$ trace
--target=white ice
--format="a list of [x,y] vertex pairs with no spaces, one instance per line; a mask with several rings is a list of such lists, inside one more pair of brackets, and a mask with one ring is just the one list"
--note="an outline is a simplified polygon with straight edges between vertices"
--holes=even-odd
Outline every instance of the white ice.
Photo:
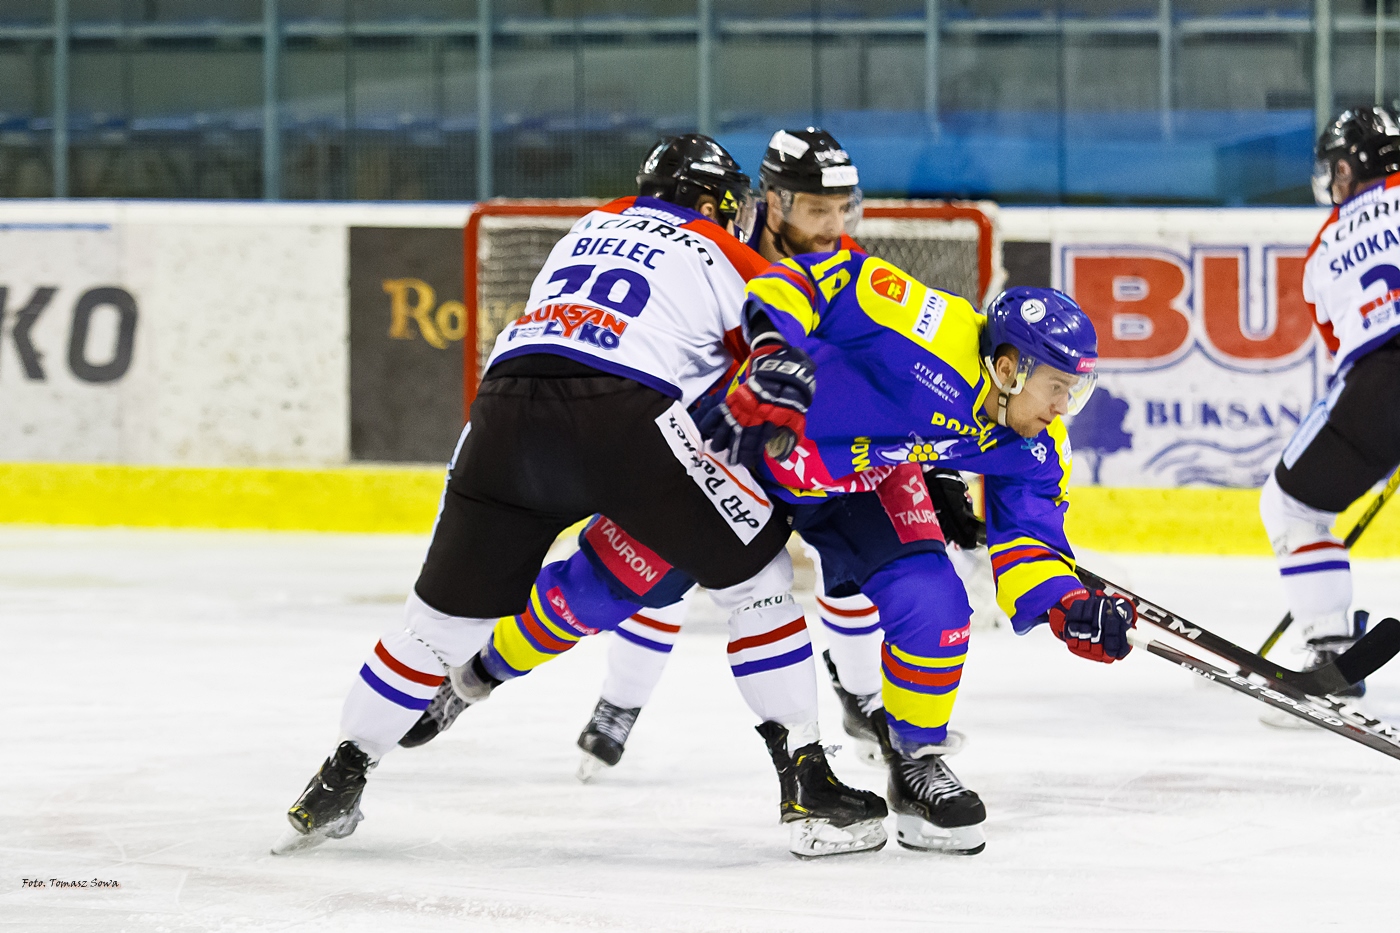
[[[289,805],[334,743],[341,696],[381,631],[396,619],[424,544],[421,538],[18,529],[0,529],[0,927],[22,930],[181,931],[828,931],[999,930],[1394,931],[1400,871],[1400,762],[1327,733],[1270,731],[1255,721],[1262,708],[1142,652],[1110,668],[1075,659],[1044,630],[1020,639],[1004,630],[976,634],[954,720],[971,743],[952,765],[988,804],[987,851],[973,858],[934,857],[897,848],[818,863],[797,862],[786,851],[771,765],[726,669],[724,627],[702,599],[620,765],[589,787],[577,783],[575,739],[596,697],[605,645],[599,637],[498,693],[429,747],[392,753],[372,776],[358,832],[301,857],[269,856]],[[1283,611],[1275,574],[1267,560],[1092,556],[1084,563],[1240,643],[1257,644]],[[1400,613],[1400,562],[1357,562],[1358,604]],[[1400,720],[1400,664],[1372,678],[1371,709]],[[833,761],[846,781],[881,790],[884,776],[843,751]],[[118,880],[120,889],[24,888],[22,879]],[[825,740],[841,742],[837,705],[822,688]]]

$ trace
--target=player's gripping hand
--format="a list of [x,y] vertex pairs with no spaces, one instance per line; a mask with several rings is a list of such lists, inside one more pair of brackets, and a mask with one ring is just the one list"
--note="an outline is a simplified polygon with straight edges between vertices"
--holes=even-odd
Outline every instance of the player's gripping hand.
[[1107,595],[1101,590],[1091,592],[1081,587],[1065,595],[1060,602],[1049,610],[1049,624],[1055,635],[1064,641],[1074,654],[1106,664],[1125,657],[1131,651],[1126,632],[1135,625],[1137,614],[1133,603],[1124,597]]
[[707,413],[699,425],[702,435],[709,439],[715,449],[725,451],[729,462],[756,469],[762,461],[765,445],[772,439],[785,432],[786,445],[772,452],[776,459],[784,459],[804,434],[805,416],[812,401],[815,385],[815,364],[801,349],[776,342],[762,345],[752,351],[747,380]]
[[958,471],[934,468],[926,470],[924,476],[933,506],[945,539],[956,544],[964,550],[971,550],[986,543],[986,524],[976,517],[966,481]]

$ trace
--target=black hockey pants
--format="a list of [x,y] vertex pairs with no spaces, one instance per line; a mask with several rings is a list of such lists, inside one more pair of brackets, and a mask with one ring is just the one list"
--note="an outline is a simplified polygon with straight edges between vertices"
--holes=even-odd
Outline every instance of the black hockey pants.
[[1286,449],[1275,473],[1280,489],[1309,507],[1328,512],[1342,512],[1400,464],[1400,336],[1361,358],[1345,373],[1343,385],[1332,401],[1324,422],[1314,425],[1310,415]]
[[655,421],[674,401],[655,390],[559,356],[532,354],[492,366],[471,409],[471,426],[451,469],[429,551],[415,589],[428,605],[449,615],[485,618],[517,614],[526,608],[531,587],[552,542],[566,527],[597,512],[605,515],[657,555],[711,589],[736,585],[759,573],[783,547],[789,535],[789,516],[780,505],[747,546],[697,485],[664,438]]

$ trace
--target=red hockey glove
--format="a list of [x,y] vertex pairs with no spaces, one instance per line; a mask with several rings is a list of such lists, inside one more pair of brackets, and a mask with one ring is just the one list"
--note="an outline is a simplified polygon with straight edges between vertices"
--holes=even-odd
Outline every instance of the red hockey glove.
[[815,387],[815,364],[801,349],[777,343],[768,343],[755,349],[750,358],[748,379],[706,414],[699,425],[702,435],[709,439],[716,450],[724,450],[729,461],[755,470],[762,461],[765,443],[785,429],[791,436],[781,459],[788,454],[805,431],[805,415],[811,403]]
[[1126,632],[1135,625],[1137,616],[1134,604],[1124,597],[1107,595],[1101,590],[1091,592],[1081,587],[1065,595],[1060,602],[1048,611],[1049,624],[1055,635],[1065,642],[1072,652],[1087,659],[1107,663],[1126,657],[1131,650]]

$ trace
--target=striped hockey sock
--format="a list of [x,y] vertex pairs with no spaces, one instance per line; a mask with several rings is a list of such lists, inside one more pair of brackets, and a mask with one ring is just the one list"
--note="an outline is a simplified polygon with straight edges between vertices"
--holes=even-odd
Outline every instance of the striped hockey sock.
[[817,599],[820,617],[826,632],[829,650],[844,689],[851,693],[862,696],[877,693],[881,690],[880,646],[883,640],[883,633],[877,608],[864,596],[859,594],[846,597],[830,597],[819,592]]
[[663,608],[645,608],[631,616],[618,627],[609,647],[607,674],[600,692],[601,698],[622,709],[633,709],[645,706],[662,674],[686,615],[687,607],[683,601]]
[[341,727],[343,737],[355,742],[372,758],[377,759],[396,745],[398,741],[418,719],[444,680],[445,667],[430,649],[407,630],[401,629],[383,636],[361,668],[343,705]]
[[735,610],[730,617],[729,663],[737,684],[748,705],[762,720],[785,724],[815,721],[817,717],[815,671],[813,666],[811,641],[802,610],[787,593]]

